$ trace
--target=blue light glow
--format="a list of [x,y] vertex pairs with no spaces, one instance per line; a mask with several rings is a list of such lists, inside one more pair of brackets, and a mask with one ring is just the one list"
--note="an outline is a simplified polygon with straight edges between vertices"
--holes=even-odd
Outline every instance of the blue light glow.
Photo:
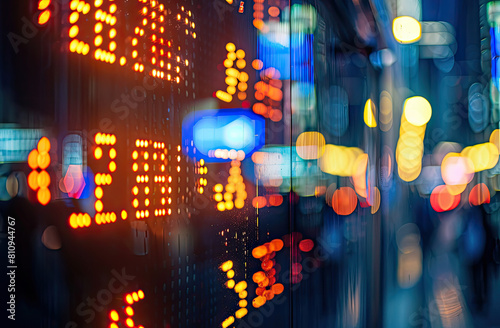
[[244,109],[226,109],[222,110],[205,110],[193,112],[186,117],[183,122],[183,150],[186,155],[199,159],[203,158],[207,162],[221,162],[230,161],[230,158],[217,158],[214,154],[215,150],[238,151],[243,151],[247,157],[264,145],[265,139],[265,121],[262,117]]

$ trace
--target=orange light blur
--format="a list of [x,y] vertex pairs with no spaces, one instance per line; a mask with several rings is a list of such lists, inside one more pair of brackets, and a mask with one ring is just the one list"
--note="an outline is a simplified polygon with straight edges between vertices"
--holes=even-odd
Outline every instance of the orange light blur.
[[35,191],[39,188],[38,181],[38,173],[37,171],[33,171],[29,174],[28,179],[28,184],[31,189]]
[[51,196],[51,194],[48,188],[40,188],[37,193],[37,198],[40,204],[45,205],[46,205],[50,202]]
[[33,169],[33,170],[38,168],[38,151],[37,149],[33,149],[29,154],[28,159],[28,164],[31,169]]

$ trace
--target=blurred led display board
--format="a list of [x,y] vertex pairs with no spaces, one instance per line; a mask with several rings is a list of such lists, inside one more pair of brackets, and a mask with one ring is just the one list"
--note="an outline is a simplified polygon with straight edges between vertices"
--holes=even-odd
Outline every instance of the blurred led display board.
[[[181,33],[192,40],[196,38],[194,15],[188,8],[181,6],[174,11],[157,1],[146,1],[142,0],[124,1],[103,0],[89,1],[72,0],[65,3],[64,8],[69,13],[65,22],[67,26],[66,45],[69,52],[84,56],[90,57],[97,61],[128,68],[164,80],[180,84],[181,76],[180,71],[190,67],[190,59],[183,43],[174,41],[176,34]],[[38,18],[41,25],[50,23],[50,9],[46,9]]]
[[[92,187],[92,207],[82,204],[82,213],[71,213],[68,224],[74,229],[88,227],[94,223],[98,225],[113,223],[119,220],[140,220],[170,216],[172,212],[172,198],[175,191],[172,187],[174,172],[169,172],[172,166],[178,174],[181,170],[181,149],[180,145],[171,149],[163,142],[146,139],[136,139],[130,147],[124,147],[124,140],[111,134],[97,133],[95,137],[95,144],[89,151],[89,159],[88,166],[95,172]],[[66,175],[63,180],[65,185],[69,184],[65,180],[70,178]],[[168,158],[171,158],[170,168]],[[84,183],[82,178],[80,183]]]
[[245,153],[239,158],[251,155],[255,151],[264,145],[265,141],[265,121],[263,117],[255,114],[246,109],[238,109],[210,110],[205,110],[193,112],[186,116],[183,122],[182,133],[182,137],[186,145],[192,141],[192,147],[183,147],[185,154],[191,157],[202,158],[207,162],[225,162],[236,158],[231,158],[231,156],[219,156],[218,153],[236,152]]

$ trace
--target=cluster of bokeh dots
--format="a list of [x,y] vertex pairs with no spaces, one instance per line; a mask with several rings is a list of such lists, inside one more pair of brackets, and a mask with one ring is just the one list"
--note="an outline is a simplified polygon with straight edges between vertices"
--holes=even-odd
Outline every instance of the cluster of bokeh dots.
[[241,281],[236,283],[234,279],[235,273],[233,269],[233,261],[229,260],[220,265],[219,267],[222,271],[226,273],[227,280],[225,284],[226,288],[233,289],[235,293],[237,293],[240,300],[238,303],[239,309],[236,311],[234,316],[230,316],[223,321],[221,325],[223,328],[227,328],[235,322],[235,318],[240,319],[244,317],[248,312],[247,308],[248,303],[246,299],[248,295],[247,289],[248,285],[247,285],[246,281]]
[[[225,187],[221,184],[217,184],[213,187],[214,195],[214,199],[217,203],[217,210],[222,212],[226,210],[241,209],[245,206],[245,201],[247,198],[247,194],[245,184],[243,180],[243,176],[241,174],[241,162],[234,159],[231,163],[231,167],[229,171],[230,175],[228,178],[228,182]],[[236,197],[232,196],[236,193]]]
[[247,97],[246,91],[248,87],[247,84],[249,77],[248,73],[247,73],[242,70],[246,67],[245,54],[244,50],[240,49],[236,50],[234,43],[226,43],[227,57],[224,61],[223,64],[226,69],[225,71],[226,75],[225,82],[227,86],[225,91],[221,90],[215,91],[215,97],[229,104],[233,99],[233,95],[237,94],[238,99],[241,101],[245,101]]
[[38,16],[38,23],[39,25],[43,25],[47,24],[51,16],[52,12],[49,7],[51,3],[51,0],[39,0],[38,5],[38,10],[41,11]]
[[252,249],[252,256],[262,262],[261,267],[263,271],[259,271],[254,274],[252,278],[255,283],[259,285],[256,289],[257,296],[253,299],[252,304],[256,309],[262,306],[268,301],[272,300],[274,296],[282,293],[285,287],[280,283],[276,283],[276,275],[278,270],[275,268],[276,262],[274,258],[277,252],[281,251],[284,246],[282,239],[275,239],[270,242]]
[[28,185],[33,191],[37,191],[37,199],[40,204],[47,205],[51,199],[51,193],[48,188],[51,181],[50,176],[46,170],[49,166],[51,162],[49,152],[51,148],[51,143],[47,137],[42,137],[39,141],[36,148],[31,151],[28,156],[28,165],[32,170],[28,177]]
[[135,325],[133,318],[135,312],[132,306],[135,303],[145,298],[145,294],[141,289],[136,292],[130,293],[125,295],[125,300],[126,305],[122,307],[123,313],[121,316],[116,310],[111,310],[109,313],[109,318],[111,322],[107,328],[112,328],[127,327],[131,328],[135,327],[140,328],[144,328],[144,325]]
[[[258,102],[255,103],[252,108],[255,113],[269,119],[274,122],[280,122],[283,116],[281,106],[281,102],[283,98],[283,93],[282,89],[283,85],[280,79],[280,73],[277,69],[270,67],[260,72],[260,76],[261,80],[254,85],[255,91],[254,97]],[[263,66],[263,62],[257,59],[252,62],[252,66],[257,70],[261,70]]]

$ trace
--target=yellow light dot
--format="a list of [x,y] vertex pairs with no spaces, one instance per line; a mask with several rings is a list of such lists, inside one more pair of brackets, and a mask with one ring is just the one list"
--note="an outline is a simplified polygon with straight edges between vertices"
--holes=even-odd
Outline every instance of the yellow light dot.
[[377,123],[374,115],[375,111],[375,105],[372,101],[371,99],[368,99],[365,104],[364,111],[364,121],[367,126],[371,128],[377,127]]
[[69,22],[72,24],[76,23],[78,21],[79,17],[79,16],[78,12],[73,12],[69,17]]
[[74,25],[70,28],[69,33],[69,37],[74,38],[78,35],[79,31],[79,29],[77,25]]
[[103,189],[100,187],[96,187],[95,191],[95,195],[97,199],[101,199],[103,196]]
[[95,37],[94,41],[94,45],[96,46],[100,46],[102,44],[103,40],[102,36],[99,35]]
[[298,136],[296,143],[296,149],[298,156],[304,159],[308,160],[317,159],[321,157],[324,153],[325,149],[325,138],[321,133],[317,132],[304,132]]
[[235,43],[227,43],[226,46],[226,50],[229,52],[233,52],[237,49],[236,48],[234,44]]
[[116,169],[116,163],[113,161],[109,163],[108,168],[109,166],[109,171],[112,172],[114,172]]
[[97,212],[101,212],[103,208],[103,204],[102,201],[98,200],[95,203],[95,208]]
[[97,160],[98,159],[102,158],[103,153],[101,148],[99,147],[97,147],[94,151],[94,156]]
[[79,43],[79,41],[75,39],[71,41],[69,48],[71,52],[75,52]]
[[393,21],[393,34],[395,39],[399,42],[404,44],[413,43],[417,41],[421,38],[421,25],[419,21],[412,17],[408,16],[402,16],[396,17]]
[[404,104],[403,113],[407,121],[411,124],[415,126],[422,126],[428,123],[432,115],[432,109],[430,103],[424,98],[420,96],[416,96],[407,98]]
[[240,49],[236,51],[236,56],[238,59],[242,59],[245,58],[245,52],[241,49]]

